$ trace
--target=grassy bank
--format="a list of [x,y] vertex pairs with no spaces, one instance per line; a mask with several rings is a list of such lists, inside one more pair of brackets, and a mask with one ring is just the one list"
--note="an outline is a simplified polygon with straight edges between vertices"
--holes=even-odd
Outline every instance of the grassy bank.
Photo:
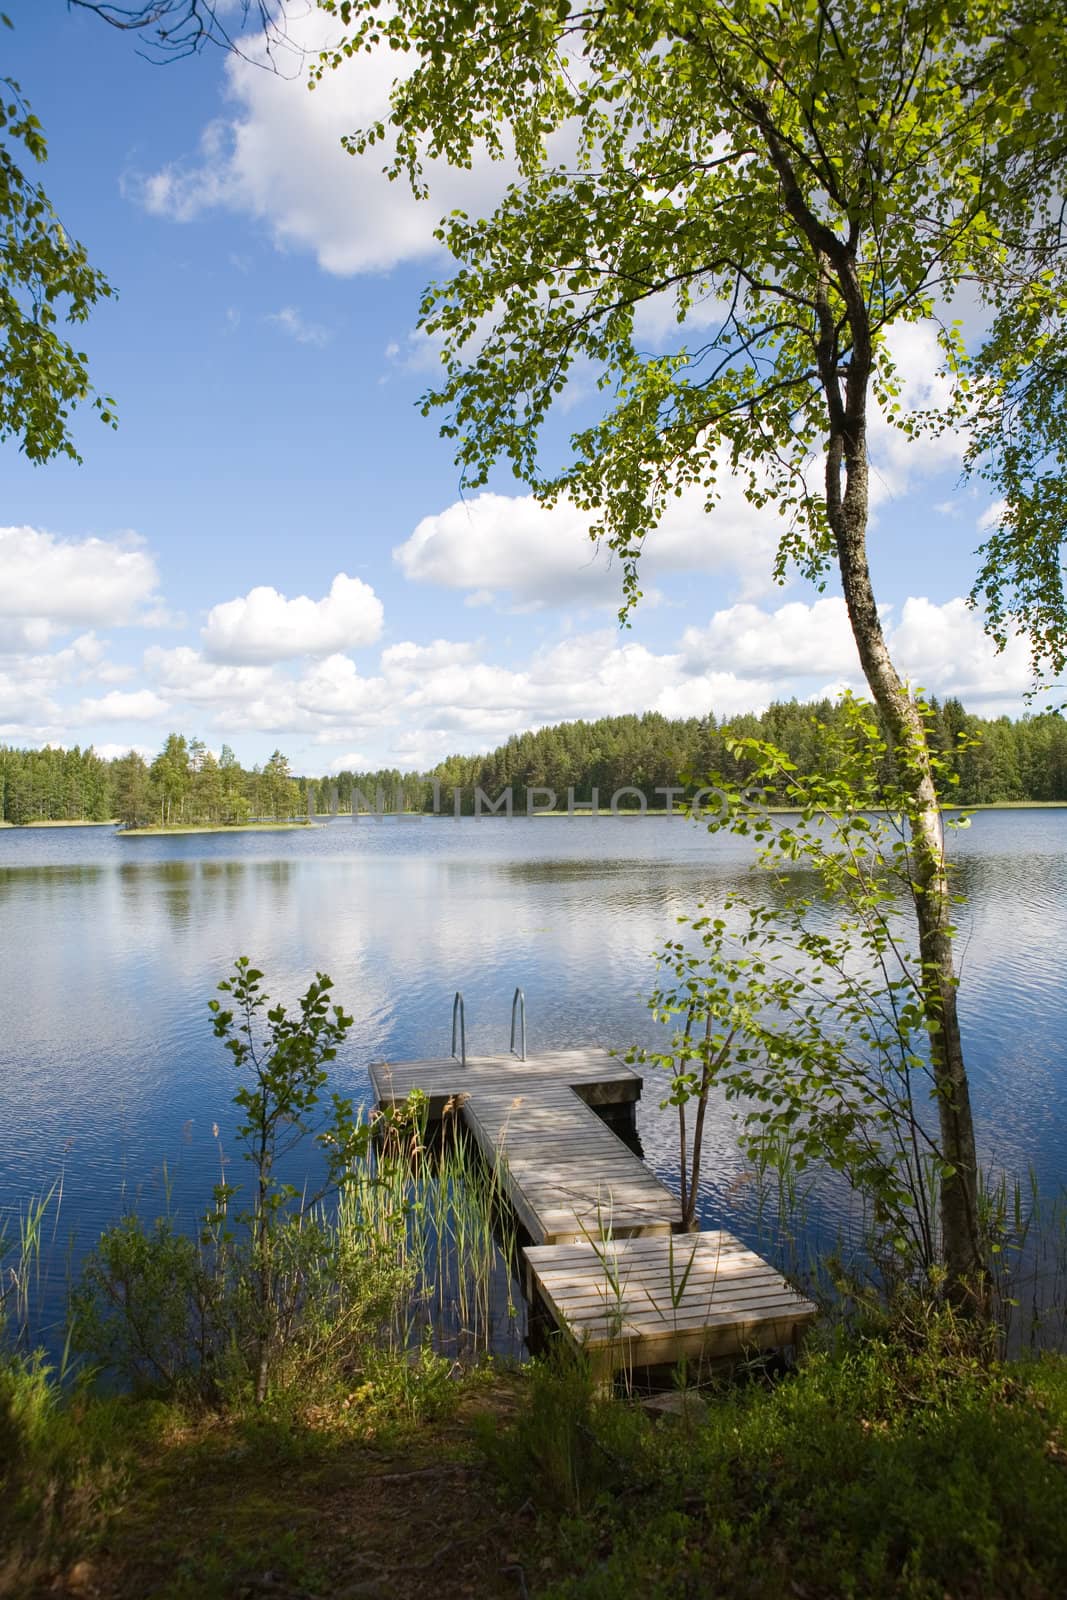
[[18,1408],[30,1379],[8,1379],[1,1408],[0,1594],[21,1595],[256,1597],[531,1597],[564,1600],[784,1597],[1013,1597],[1054,1600],[1067,1570],[1067,1363],[1059,1358],[1006,1366],[978,1364],[953,1342],[935,1339],[924,1351],[881,1337],[810,1355],[791,1376],[758,1374],[706,1392],[677,1419],[655,1421],[636,1401],[595,1399],[579,1368],[540,1365],[508,1371],[485,1367],[457,1377],[440,1362],[395,1363],[311,1406],[283,1398],[259,1411],[192,1411],[154,1401],[79,1400]]
[[945,805],[941,808],[946,811],[980,812],[985,811],[1011,810],[1054,809],[1067,809],[1067,802],[1059,801],[1013,800],[963,805]]

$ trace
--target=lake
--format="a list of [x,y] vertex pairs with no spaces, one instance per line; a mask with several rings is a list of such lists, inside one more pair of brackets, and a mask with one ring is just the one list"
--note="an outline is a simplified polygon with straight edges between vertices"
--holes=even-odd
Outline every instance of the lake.
[[[680,818],[481,819],[366,817],[293,832],[121,838],[101,827],[0,831],[0,968],[3,1002],[0,1042],[0,1218],[62,1180],[62,1205],[56,1247],[80,1249],[131,1204],[153,1217],[168,1207],[189,1220],[208,1200],[233,1129],[231,1061],[211,1032],[206,1004],[239,953],[263,968],[271,995],[291,1002],[319,969],[356,1022],[333,1074],[337,1087],[359,1101],[368,1097],[367,1061],[448,1054],[453,991],[465,993],[469,1053],[507,1050],[512,990],[525,988],[530,1050],[598,1044],[622,1049],[658,1037],[643,1000],[654,979],[652,953],[701,899],[716,903],[749,873],[749,843],[713,835]],[[1067,810],[982,811],[951,840],[968,901],[960,916],[961,1010],[983,1155],[1006,1170],[1034,1168],[1048,1191],[1067,1182],[1067,1006],[1061,956],[1067,926]],[[726,1107],[710,1115],[700,1198],[703,1221],[752,1236],[754,1203]],[[658,1110],[656,1084],[647,1084],[638,1120],[646,1157],[665,1178],[676,1179],[674,1117]],[[818,1200],[832,1221],[837,1200],[829,1191]]]

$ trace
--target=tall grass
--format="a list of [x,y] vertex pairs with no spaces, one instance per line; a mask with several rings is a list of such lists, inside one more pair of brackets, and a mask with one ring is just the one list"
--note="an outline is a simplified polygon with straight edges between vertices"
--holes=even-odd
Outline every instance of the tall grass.
[[372,1163],[355,1171],[340,1194],[335,1224],[342,1235],[367,1240],[388,1260],[405,1286],[383,1336],[391,1349],[409,1349],[429,1342],[439,1352],[464,1360],[519,1344],[523,1324],[514,1291],[517,1238],[515,1219],[503,1195],[501,1169],[488,1167],[469,1141],[454,1110],[449,1109],[432,1142],[428,1139],[425,1115],[384,1120]]
[[[0,1220],[0,1349],[28,1352],[55,1331],[44,1324],[45,1307],[48,1302],[47,1285],[53,1274],[52,1256],[57,1246],[63,1198],[63,1180],[60,1176],[43,1195],[28,1196],[13,1218]],[[68,1349],[64,1342],[61,1366],[65,1366]]]

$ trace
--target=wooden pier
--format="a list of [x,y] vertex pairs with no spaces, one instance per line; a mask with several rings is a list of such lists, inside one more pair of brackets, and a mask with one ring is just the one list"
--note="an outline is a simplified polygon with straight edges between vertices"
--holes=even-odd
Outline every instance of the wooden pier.
[[773,1268],[727,1232],[711,1231],[660,1238],[588,1240],[577,1246],[529,1247],[523,1252],[532,1286],[571,1342],[586,1352],[596,1376],[607,1379],[614,1371],[674,1365],[683,1360],[693,1363],[794,1344],[817,1312],[814,1305],[797,1294]]
[[403,1101],[417,1088],[427,1096],[429,1118],[434,1122],[453,1106],[480,1152],[498,1174],[501,1189],[532,1243],[523,1249],[528,1297],[538,1298],[568,1339],[586,1350],[599,1377],[618,1370],[721,1357],[795,1342],[816,1313],[815,1305],[798,1295],[775,1270],[726,1232],[680,1233],[680,1201],[597,1113],[619,1107],[632,1113],[643,1087],[640,1075],[603,1049],[541,1053],[522,1061],[513,1055],[373,1064],[370,1069],[376,1101],[381,1108]]

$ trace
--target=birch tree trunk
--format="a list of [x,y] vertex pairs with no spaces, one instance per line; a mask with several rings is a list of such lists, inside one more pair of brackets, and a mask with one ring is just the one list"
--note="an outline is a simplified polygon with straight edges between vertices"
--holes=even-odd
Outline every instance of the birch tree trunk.
[[981,1295],[982,1264],[978,1228],[977,1158],[972,1113],[958,1017],[952,927],[952,907],[940,806],[923,720],[893,664],[879,616],[869,570],[866,539],[869,511],[867,408],[870,386],[872,341],[865,303],[854,269],[846,254],[835,273],[847,303],[853,350],[842,378],[827,296],[819,364],[830,417],[830,437],[826,460],[826,502],[848,614],[865,678],[890,730],[898,755],[899,778],[915,802],[910,815],[912,887],[917,922],[923,998],[930,1034],[931,1059],[938,1109],[941,1152],[948,1168],[940,1181],[941,1239],[950,1295],[957,1305],[973,1305]]

